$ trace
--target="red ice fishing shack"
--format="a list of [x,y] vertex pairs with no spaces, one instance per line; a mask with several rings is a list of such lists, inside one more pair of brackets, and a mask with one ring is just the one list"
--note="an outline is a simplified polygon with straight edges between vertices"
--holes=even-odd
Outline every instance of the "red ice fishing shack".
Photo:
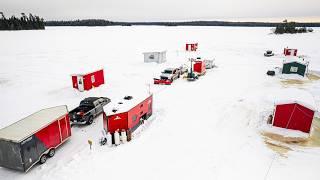
[[56,148],[65,142],[71,135],[70,120],[68,114],[67,106],[59,106],[41,110],[11,125],[0,130],[0,166],[25,172],[29,170],[36,162],[45,163],[48,157],[53,157],[55,153]]
[[198,43],[186,43],[185,50],[188,51],[197,51],[198,47]]
[[299,50],[295,49],[284,48],[284,55],[287,56],[297,56],[297,51]]
[[205,61],[200,60],[196,60],[195,62],[194,60],[194,64],[193,66],[194,72],[200,73],[198,74],[200,75],[204,75],[206,72],[206,66]]
[[[273,123],[272,121],[273,126],[279,127],[287,129],[298,130],[307,133],[311,132],[310,131],[316,109],[315,103],[312,96],[306,93],[301,90],[289,90],[291,91],[286,90],[286,93],[282,96],[283,98],[278,99],[275,106],[274,114],[273,119]],[[291,93],[296,92],[298,93]]]
[[104,70],[102,69],[96,71],[84,74],[73,74],[72,77],[73,88],[78,89],[80,92],[87,91],[95,87],[97,87],[105,83],[104,78]]
[[153,109],[153,95],[146,94],[139,96],[126,96],[118,102],[114,102],[114,104],[104,108],[104,119],[103,117],[104,128],[106,132],[110,132],[112,134],[117,130],[121,131],[124,130],[128,133],[132,133],[146,120],[152,115]]

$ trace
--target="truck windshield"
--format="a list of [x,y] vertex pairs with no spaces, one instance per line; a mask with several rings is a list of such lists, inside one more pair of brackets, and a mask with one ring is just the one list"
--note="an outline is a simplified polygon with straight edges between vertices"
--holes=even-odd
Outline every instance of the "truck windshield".
[[171,74],[174,72],[171,70],[165,70],[164,73]]

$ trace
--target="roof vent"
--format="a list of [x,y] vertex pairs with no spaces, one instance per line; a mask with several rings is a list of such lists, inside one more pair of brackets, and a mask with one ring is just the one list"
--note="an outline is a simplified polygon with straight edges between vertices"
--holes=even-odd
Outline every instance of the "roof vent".
[[115,113],[119,110],[116,109],[112,109],[112,112]]
[[124,104],[122,102],[118,102],[118,104]]
[[126,100],[130,100],[134,97],[130,96],[125,96],[124,99]]

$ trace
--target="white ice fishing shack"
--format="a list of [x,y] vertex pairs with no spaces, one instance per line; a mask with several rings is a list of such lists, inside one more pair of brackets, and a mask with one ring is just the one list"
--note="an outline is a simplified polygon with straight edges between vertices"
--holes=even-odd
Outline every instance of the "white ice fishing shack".
[[166,51],[156,52],[158,51],[155,51],[151,52],[147,52],[143,53],[144,55],[144,62],[147,63],[151,62],[162,63],[166,62]]

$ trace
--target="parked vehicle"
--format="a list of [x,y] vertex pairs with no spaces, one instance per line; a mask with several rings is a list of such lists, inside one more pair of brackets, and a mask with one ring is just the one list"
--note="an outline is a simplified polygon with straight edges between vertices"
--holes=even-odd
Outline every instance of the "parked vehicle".
[[188,81],[194,81],[198,79],[199,77],[196,73],[192,72],[188,72],[187,77],[186,77]]
[[178,68],[168,68],[164,70],[160,76],[161,79],[168,79],[172,81],[177,79],[180,78],[181,72],[180,74],[180,69]]
[[158,84],[171,85],[173,81],[179,78],[180,78],[181,73],[181,69],[179,68],[168,68],[164,70],[160,76],[159,80],[158,78],[154,78],[154,84]]
[[267,50],[264,54],[265,57],[269,57],[274,56],[274,55],[273,51],[269,50]]
[[0,130],[0,166],[25,172],[38,162],[45,163],[48,157],[54,157],[56,148],[65,142],[71,135],[70,121],[67,106],[58,106],[41,110],[11,125]]
[[93,123],[94,118],[96,117],[103,112],[103,106],[104,106],[111,102],[112,101],[108,98],[104,97],[88,97],[81,101],[79,106],[71,111],[69,113],[72,124],[85,124],[89,125]]

